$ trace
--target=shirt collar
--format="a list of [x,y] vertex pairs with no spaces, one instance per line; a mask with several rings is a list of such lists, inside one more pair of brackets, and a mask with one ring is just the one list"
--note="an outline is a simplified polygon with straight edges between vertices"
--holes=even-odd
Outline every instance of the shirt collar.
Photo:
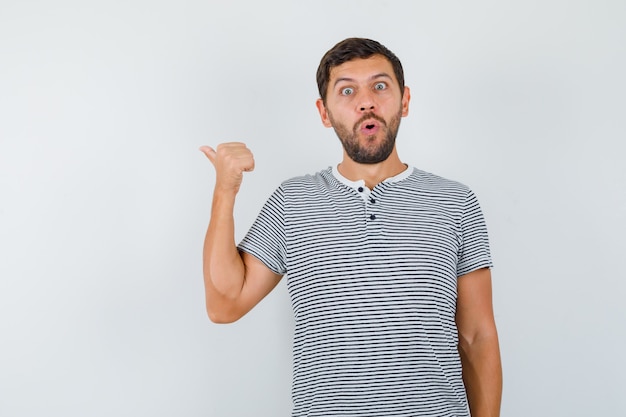
[[[365,187],[365,181],[363,180],[352,181],[343,176],[338,170],[337,165],[332,166],[332,173],[335,178],[342,183],[352,188],[357,189],[360,187]],[[407,178],[413,172],[413,168],[409,164],[405,170],[394,176],[386,179],[381,182],[392,183],[401,181]]]

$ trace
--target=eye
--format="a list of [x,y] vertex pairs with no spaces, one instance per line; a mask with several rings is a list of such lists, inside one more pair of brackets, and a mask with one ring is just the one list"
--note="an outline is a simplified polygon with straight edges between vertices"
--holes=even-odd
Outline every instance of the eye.
[[387,88],[387,84],[383,82],[379,82],[375,84],[374,87],[375,90],[385,90]]
[[354,89],[350,87],[346,87],[342,89],[341,90],[341,94],[345,96],[348,96],[353,94],[354,93]]

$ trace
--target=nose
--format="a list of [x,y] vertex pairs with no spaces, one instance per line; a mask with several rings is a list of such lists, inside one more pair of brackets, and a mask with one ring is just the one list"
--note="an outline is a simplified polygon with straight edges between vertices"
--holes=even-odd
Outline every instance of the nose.
[[358,103],[358,110],[361,112],[373,111],[375,108],[375,104],[370,92],[363,92],[360,96]]

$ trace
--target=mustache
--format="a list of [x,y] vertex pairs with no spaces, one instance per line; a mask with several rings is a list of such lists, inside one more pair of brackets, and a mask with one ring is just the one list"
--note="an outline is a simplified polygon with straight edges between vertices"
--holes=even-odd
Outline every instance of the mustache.
[[370,112],[371,113],[366,113],[354,124],[354,128],[353,128],[355,131],[358,130],[360,125],[365,121],[369,119],[373,119],[378,121],[379,122],[384,126],[386,126],[386,124],[385,120],[381,117],[375,114]]

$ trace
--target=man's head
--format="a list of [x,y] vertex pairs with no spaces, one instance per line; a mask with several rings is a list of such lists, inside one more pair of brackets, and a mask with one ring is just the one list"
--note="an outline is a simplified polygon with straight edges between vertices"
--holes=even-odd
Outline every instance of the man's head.
[[401,118],[407,115],[410,98],[409,88],[404,85],[403,72],[400,62],[396,56],[378,42],[366,39],[350,38],[339,43],[324,55],[318,69],[317,75],[320,97],[316,103],[323,125],[334,129],[344,148],[344,160],[348,159],[359,164],[376,164],[386,161],[395,151],[395,141]]
[[401,91],[404,92],[404,75],[401,63],[397,56],[387,48],[378,42],[370,39],[362,38],[348,38],[338,43],[323,56],[317,70],[316,76],[320,97],[325,104],[332,69],[344,63],[358,58],[363,59],[369,58],[375,55],[380,55],[387,59],[391,65]]

